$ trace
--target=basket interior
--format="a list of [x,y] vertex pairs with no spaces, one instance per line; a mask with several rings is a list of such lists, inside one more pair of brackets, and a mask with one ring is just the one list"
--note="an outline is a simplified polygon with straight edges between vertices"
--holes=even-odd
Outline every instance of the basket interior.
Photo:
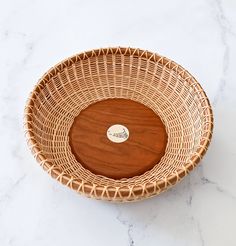
[[[163,179],[188,164],[196,151],[204,145],[200,140],[204,137],[207,118],[204,110],[208,107],[208,102],[203,100],[201,88],[189,74],[175,64],[163,60],[155,61],[149,57],[123,52],[117,53],[107,52],[107,54],[98,54],[74,58],[59,64],[53,73],[47,73],[36,88],[31,100],[31,127],[35,142],[39,150],[46,160],[58,169],[74,178],[80,178],[100,186],[113,185],[117,187],[125,184],[136,185]],[[73,155],[69,144],[68,133],[75,117],[84,109],[95,102],[110,98],[122,98],[134,100],[145,105],[150,108],[163,120],[168,136],[168,141],[165,153],[160,162],[150,170],[138,176],[126,179],[116,180],[94,174],[82,166]]]

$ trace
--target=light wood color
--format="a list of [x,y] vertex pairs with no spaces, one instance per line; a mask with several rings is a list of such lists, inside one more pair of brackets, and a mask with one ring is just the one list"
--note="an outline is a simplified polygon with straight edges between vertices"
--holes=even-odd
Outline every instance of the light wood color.
[[[77,192],[98,199],[123,202],[139,200],[156,195],[175,184],[190,172],[199,162],[205,153],[211,140],[213,127],[213,114],[208,98],[200,85],[193,76],[178,64],[167,58],[154,53],[138,49],[117,47],[93,50],[79,54],[62,61],[43,75],[31,94],[25,108],[25,128],[27,140],[32,152],[39,163],[50,175]],[[159,116],[165,126],[168,138],[165,154],[154,167],[140,175],[128,178],[115,179],[93,173],[82,165],[76,158],[71,149],[68,135],[75,118],[88,106],[100,101],[113,98],[121,98],[136,101],[148,107]]]

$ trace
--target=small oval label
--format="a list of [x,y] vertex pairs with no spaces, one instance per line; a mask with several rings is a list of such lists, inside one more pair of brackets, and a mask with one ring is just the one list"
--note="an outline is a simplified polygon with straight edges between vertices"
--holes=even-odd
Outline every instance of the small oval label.
[[129,137],[129,130],[124,126],[119,124],[115,124],[108,128],[107,132],[107,136],[109,140],[115,143],[121,143],[126,141]]

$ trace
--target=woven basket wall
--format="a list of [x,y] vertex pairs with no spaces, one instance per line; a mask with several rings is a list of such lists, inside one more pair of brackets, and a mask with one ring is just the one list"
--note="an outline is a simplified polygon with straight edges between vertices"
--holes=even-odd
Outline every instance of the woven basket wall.
[[[25,109],[25,126],[28,143],[35,157],[39,163],[50,175],[77,192],[99,199],[118,201],[131,201],[143,199],[158,194],[179,181],[195,167],[206,151],[212,135],[213,123],[212,111],[207,97],[199,83],[184,69],[174,62],[160,55],[138,49],[126,48],[108,48],[95,50],[76,55],[63,61],[51,69],[42,77],[30,96]],[[118,180],[96,175],[85,169],[74,157],[69,144],[68,133],[75,117],[89,105],[108,98],[121,98],[130,99],[141,103],[152,109],[163,120],[168,136],[168,141],[165,154],[158,165],[139,176]]]

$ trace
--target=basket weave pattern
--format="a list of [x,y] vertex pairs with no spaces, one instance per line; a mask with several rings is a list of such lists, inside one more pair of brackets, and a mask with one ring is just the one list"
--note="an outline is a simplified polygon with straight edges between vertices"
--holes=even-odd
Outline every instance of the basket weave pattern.
[[[118,48],[99,49],[79,54],[65,60],[49,70],[40,80],[29,97],[25,110],[25,125],[27,140],[32,152],[39,163],[50,175],[77,192],[99,199],[124,202],[143,199],[158,194],[178,182],[194,168],[205,153],[211,140],[213,125],[213,114],[207,96],[197,81],[184,69],[174,62],[160,55],[138,49]],[[94,174],[82,166],[75,158],[71,151],[69,143],[68,133],[75,117],[84,109],[94,102],[110,98],[121,98],[130,99],[141,103],[152,109],[163,120],[168,136],[168,141],[165,154],[158,165],[141,175],[135,177],[117,180]]]

